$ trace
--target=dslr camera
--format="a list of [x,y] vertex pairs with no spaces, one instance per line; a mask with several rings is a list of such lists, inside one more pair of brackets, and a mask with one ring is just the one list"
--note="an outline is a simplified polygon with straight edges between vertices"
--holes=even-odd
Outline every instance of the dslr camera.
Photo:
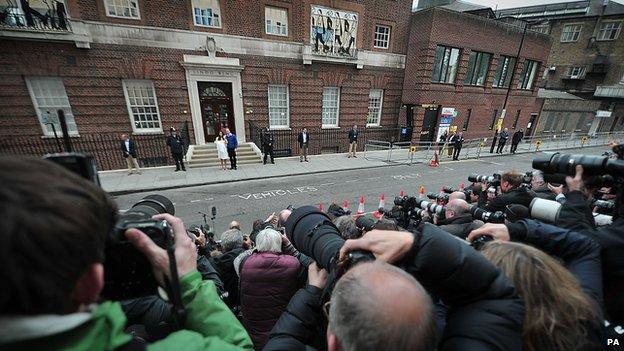
[[484,182],[487,183],[492,186],[499,186],[501,181],[501,174],[496,173],[490,176],[473,174],[469,175],[468,180],[469,182],[476,183]]

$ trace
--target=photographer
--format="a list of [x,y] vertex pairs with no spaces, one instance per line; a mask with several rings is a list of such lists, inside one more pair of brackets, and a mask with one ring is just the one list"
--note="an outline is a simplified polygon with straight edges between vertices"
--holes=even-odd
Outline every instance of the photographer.
[[244,240],[242,233],[239,229],[230,229],[221,234],[223,253],[216,257],[210,258],[210,263],[214,266],[222,280],[228,295],[227,305],[231,308],[236,308],[239,304],[239,280],[234,268],[234,261],[238,255],[245,251],[243,246]]
[[[473,240],[483,235],[491,236],[499,241],[487,243],[482,250],[483,255],[503,270],[514,282],[516,288],[525,301],[526,312],[524,326],[524,348],[530,350],[592,350],[599,349],[602,335],[602,288],[600,248],[594,241],[578,233],[532,220],[524,220],[511,224],[487,224],[469,235],[469,239]],[[547,255],[552,255],[562,260],[567,271],[558,261]],[[509,243],[510,240],[531,245],[534,247],[517,243]]]
[[[350,256],[359,250],[373,254],[377,261],[357,264],[343,275],[334,287],[329,304],[327,343],[328,350],[435,350],[505,350],[521,350],[521,330],[524,308],[512,285],[502,273],[470,246],[428,223],[422,231],[415,234],[407,232],[374,230],[366,233],[361,239],[345,241],[340,250],[339,262],[346,264]],[[317,338],[322,327],[321,304],[320,298],[324,284],[309,284],[295,295],[273,330],[264,350],[303,350],[310,346],[318,347]],[[308,224],[299,229],[294,224],[287,233],[293,237],[293,242],[314,251],[320,266],[327,266],[327,259],[341,242],[337,229],[321,225],[318,232],[331,237],[327,242],[318,244],[317,233],[312,233],[312,239],[306,234],[308,226],[316,222],[317,217],[308,219],[293,212],[295,219]],[[437,340],[434,306],[426,291],[436,294],[451,308],[442,337]],[[382,262],[404,266],[409,275],[397,268]]]
[[501,179],[500,187],[502,194],[498,195],[487,204],[484,209],[490,212],[503,211],[508,204],[519,204],[529,208],[532,199],[535,197],[535,193],[523,185],[523,175],[517,172],[509,171],[502,174]]
[[[124,350],[145,349],[144,345],[123,331],[126,319],[117,302],[104,302],[97,304],[98,296],[104,285],[104,256],[105,240],[113,229],[117,214],[116,206],[102,190],[79,176],[52,162],[38,159],[13,157],[0,159],[0,195],[3,199],[0,211],[3,221],[3,229],[0,233],[0,276],[4,284],[0,294],[0,349],[57,350]],[[153,218],[167,221],[174,230],[176,269],[180,279],[182,301],[186,311],[185,328],[150,346],[155,348],[197,350],[239,348],[252,349],[252,344],[244,329],[220,298],[212,282],[202,280],[196,269],[196,250],[181,220],[166,213]],[[124,235],[152,264],[155,275],[162,286],[165,277],[171,277],[168,253],[141,231],[131,228]]]
[[602,275],[604,286],[605,309],[610,320],[617,323],[624,323],[624,234],[624,217],[617,213],[612,225],[596,228],[587,198],[582,191],[585,187],[583,177],[583,166],[577,165],[575,177],[567,177],[566,181],[569,191],[566,196],[567,200],[561,209],[558,223],[560,227],[574,230],[592,239],[602,247]]
[[474,220],[469,211],[469,205],[466,201],[459,199],[454,199],[449,201],[445,208],[445,219],[438,221],[438,226],[445,231],[455,236],[465,239],[471,231],[480,228],[485,222],[478,220]]
[[544,173],[539,170],[534,170],[532,173],[531,184],[531,188],[533,192],[535,192],[536,196],[544,199],[551,200],[555,200],[556,196],[544,180]]

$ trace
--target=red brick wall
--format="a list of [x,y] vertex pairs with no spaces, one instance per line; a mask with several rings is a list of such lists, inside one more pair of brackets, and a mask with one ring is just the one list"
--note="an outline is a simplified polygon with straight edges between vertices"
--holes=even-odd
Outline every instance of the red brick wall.
[[[12,49],[0,53],[0,102],[4,108],[0,118],[0,128],[7,133],[39,138],[42,133],[25,81],[25,76],[53,76],[62,78],[80,134],[99,134],[131,132],[131,126],[122,85],[122,79],[146,79],[152,81],[155,88],[163,129],[174,126],[179,128],[184,121],[191,121],[190,111],[184,70],[179,63],[184,54],[205,55],[201,52],[157,48],[93,44],[89,50],[77,48],[72,44],[10,41],[1,39],[0,45]],[[314,63],[310,66],[304,66],[301,60],[294,60],[238,55],[245,70],[241,71],[244,110],[251,109],[253,113],[245,115],[245,119],[268,123],[267,84],[288,84],[290,91],[290,121],[293,128],[321,126],[322,86],[341,86],[339,125],[345,129],[353,123],[365,125],[368,105],[368,95],[371,88],[384,89],[384,97],[381,124],[385,126],[396,125],[400,107],[400,99],[403,80],[403,70],[366,67],[360,71],[351,66]]]
[[[223,28],[208,28],[194,25],[191,0],[139,0],[140,19],[125,19],[106,16],[104,0],[73,0],[69,4],[69,11],[72,17],[87,20],[147,26],[212,32],[249,37],[309,43],[310,7],[313,4],[359,13],[357,47],[361,49],[402,53],[406,52],[406,41],[409,34],[409,17],[413,0],[359,0],[355,1],[337,0],[220,0],[220,7]],[[265,5],[287,8],[289,12],[288,37],[265,35],[264,10]],[[374,30],[377,23],[391,26],[391,44],[389,50],[373,49]]]
[[[462,128],[468,109],[473,109],[465,137],[476,137],[487,136],[493,133],[489,128],[494,110],[498,109],[500,114],[507,89],[491,88],[500,55],[516,56],[522,33],[521,29],[513,28],[499,22],[472,15],[457,13],[437,8],[418,12],[412,15],[412,29],[409,41],[402,101],[406,104],[429,104],[433,102],[444,107],[453,107],[460,112],[460,116],[454,120],[452,124]],[[550,42],[547,36],[529,32],[525,38],[521,55],[516,70],[508,103],[504,126],[511,128],[518,109],[522,111],[516,128],[525,128],[531,113],[539,113],[535,108],[535,99],[543,67],[547,60]],[[435,49],[438,44],[456,47],[462,49],[455,84],[439,84],[430,82],[434,61]],[[487,52],[493,54],[485,85],[481,87],[463,86],[471,50]],[[541,62],[533,89],[529,91],[518,91],[512,88],[517,86],[522,65],[526,58]],[[415,116],[415,135],[419,135],[425,111],[417,108]]]

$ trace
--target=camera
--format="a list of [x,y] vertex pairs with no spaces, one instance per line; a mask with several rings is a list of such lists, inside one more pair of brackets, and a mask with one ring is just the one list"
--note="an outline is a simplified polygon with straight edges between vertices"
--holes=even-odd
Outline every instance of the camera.
[[490,176],[473,174],[469,175],[468,180],[470,182],[474,183],[485,182],[493,186],[497,186],[500,185],[501,178],[501,174],[496,173]]
[[449,198],[449,194],[445,194],[443,195],[435,193],[428,193],[427,196],[428,199],[439,201],[446,203],[448,202]]
[[474,219],[481,220],[484,222],[493,223],[504,223],[505,219],[505,215],[502,211],[490,212],[483,209],[477,206],[472,206],[470,209],[470,213]]
[[[580,155],[553,153],[543,153],[535,158],[532,163],[533,168],[541,170],[547,174],[561,174],[574,176],[576,171],[576,165],[581,165],[583,168],[584,175],[593,176],[597,176],[607,174],[614,176],[621,176],[624,172],[624,160],[618,159],[613,159],[603,156]],[[617,145],[614,150],[619,147]]]
[[531,184],[533,177],[533,172],[531,171],[527,171],[522,177],[522,183],[525,184]]
[[104,277],[105,283],[102,296],[111,300],[121,300],[156,294],[159,286],[153,273],[152,266],[146,257],[136,249],[134,245],[127,240],[124,233],[127,229],[134,228],[141,230],[157,245],[165,250],[174,249],[174,238],[173,231],[165,220],[153,220],[152,215],[167,213],[174,215],[175,211],[173,203],[167,198],[161,195],[148,195],[133,205],[131,209],[121,214],[106,242],[105,251]]
[[445,210],[443,205],[439,205],[428,201],[424,199],[417,199],[416,202],[416,206],[422,208],[420,209],[426,210],[433,214],[439,214],[437,215],[444,213]]
[[492,236],[486,235],[482,235],[473,240],[470,244],[475,250],[480,251],[486,243],[494,240]]
[[561,209],[561,205],[559,202],[535,197],[531,202],[529,206],[529,211],[531,218],[540,220],[545,222],[552,223],[556,223],[558,219]]

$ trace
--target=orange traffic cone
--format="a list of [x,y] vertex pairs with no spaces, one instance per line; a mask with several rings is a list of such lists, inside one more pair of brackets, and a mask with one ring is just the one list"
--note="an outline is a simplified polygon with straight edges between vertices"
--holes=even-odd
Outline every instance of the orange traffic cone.
[[463,192],[465,189],[465,185],[462,181],[462,183],[460,183],[459,187],[459,191]]
[[345,200],[344,198],[342,207],[345,212],[349,211],[349,202],[346,198]]
[[319,210],[324,212],[324,206],[323,202],[320,202],[319,205]]
[[434,154],[429,164],[430,167],[438,167],[439,165],[439,159],[437,151],[434,151]]
[[379,198],[379,205],[377,211],[376,210],[373,214],[373,216],[379,219],[382,217],[385,211],[385,195],[382,193]]
[[364,214],[365,208],[364,210],[365,200],[364,196],[361,196],[359,200],[359,204],[358,209],[356,215],[356,216],[360,216]]
[[425,197],[425,187],[421,185],[419,189],[419,199],[424,199]]
[[405,194],[404,190],[401,190],[399,196],[399,197],[403,198],[405,195]]

